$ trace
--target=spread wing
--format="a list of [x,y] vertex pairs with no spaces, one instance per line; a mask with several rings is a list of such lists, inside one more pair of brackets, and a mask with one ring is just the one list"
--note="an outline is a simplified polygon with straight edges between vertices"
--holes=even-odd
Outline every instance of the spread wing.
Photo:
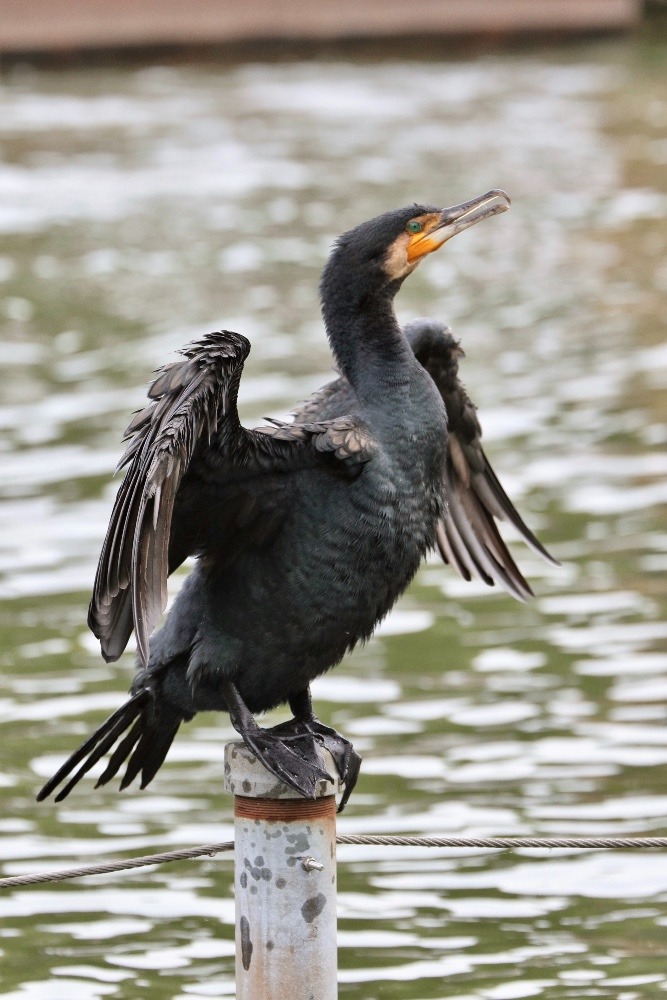
[[[237,394],[244,363],[251,347],[240,334],[224,331],[210,334],[183,350],[186,359],[161,367],[149,390],[149,405],[136,413],[125,433],[130,442],[118,466],[128,468],[117,495],[99,561],[88,616],[89,627],[100,640],[104,659],[115,660],[121,655],[134,628],[140,661],[147,664],[150,637],[167,603],[167,576],[186,558],[201,547],[197,526],[204,518],[205,500],[215,493],[218,502],[236,510],[237,522],[248,515],[238,511],[239,497],[249,500],[256,522],[267,507],[278,504],[268,482],[253,489],[252,478],[325,463],[334,464],[347,476],[372,455],[372,444],[362,424],[351,418],[312,422],[302,426],[280,425],[253,431],[241,426],[237,409]],[[280,476],[280,497],[285,497],[285,476]],[[239,546],[238,537],[230,537],[229,546]],[[271,510],[272,522],[280,511]]]
[[458,376],[458,362],[464,353],[448,328],[432,320],[418,320],[406,326],[405,332],[417,358],[430,374],[439,390],[446,407],[449,427],[447,449],[446,478],[447,509],[437,529],[438,546],[443,559],[467,581],[476,576],[489,585],[499,584],[513,596],[522,601],[534,595],[514,561],[497,528],[496,521],[506,521],[512,524],[530,547],[550,563],[557,563],[526,525],[505,492],[486,456],[481,443],[482,433],[476,410]]
[[246,338],[227,332],[212,335],[183,351],[187,359],[162,367],[149,390],[150,404],[135,414],[124,435],[130,442],[117,468],[128,468],[117,495],[99,561],[88,616],[89,627],[100,640],[105,660],[117,659],[124,649],[134,626],[141,661],[147,663],[149,636],[166,605],[168,571],[178,565],[187,553],[170,561],[169,552],[174,505],[181,481],[202,442],[210,443],[224,421],[228,422],[230,438],[240,426],[236,406],[237,385],[250,347]]

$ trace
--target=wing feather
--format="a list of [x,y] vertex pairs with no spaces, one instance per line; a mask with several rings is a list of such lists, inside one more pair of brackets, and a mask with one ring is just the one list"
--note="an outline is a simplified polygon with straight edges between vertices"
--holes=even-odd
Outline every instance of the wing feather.
[[129,442],[118,468],[129,467],[117,495],[98,566],[88,619],[90,628],[100,640],[103,654],[108,661],[120,657],[134,626],[141,663],[147,664],[150,635],[166,605],[172,523],[179,488],[201,444],[209,445],[216,435],[223,436],[227,453],[242,447],[245,432],[238,419],[236,400],[241,371],[249,350],[249,342],[239,334],[223,331],[209,335],[183,351],[186,359],[161,368],[149,390],[150,404],[134,415],[125,434]]
[[548,562],[559,565],[527,526],[503,489],[481,445],[481,430],[476,410],[458,376],[458,361],[464,354],[448,327],[434,320],[417,320],[405,327],[405,332],[417,358],[432,377],[443,399],[448,415],[449,432],[446,445],[445,512],[437,530],[437,543],[441,556],[466,580],[477,577],[489,585],[497,583],[518,600],[526,601],[533,593],[497,529],[496,521],[507,521],[513,525],[527,544]]
[[[200,550],[207,528],[202,522],[200,489],[214,482],[218,515],[226,523],[230,551],[272,535],[288,507],[285,472],[333,461],[340,474],[354,476],[374,452],[374,440],[363,423],[349,416],[247,431],[240,424],[237,409],[237,395],[243,364],[249,352],[249,341],[237,334],[224,331],[207,336],[184,350],[185,359],[160,368],[149,390],[149,405],[134,414],[124,436],[128,444],[118,467],[127,469],[116,498],[98,566],[88,620],[91,630],[100,639],[103,656],[109,661],[120,657],[134,628],[140,663],[148,663],[150,637],[167,603],[167,576],[190,554]],[[264,477],[260,494],[251,484],[256,475]],[[215,547],[220,547],[220,524],[216,522]]]
[[461,577],[468,582],[473,578],[466,564],[464,552],[460,546],[460,539],[452,537],[452,531],[448,531],[444,521],[440,520],[436,526],[436,537],[439,552],[444,562],[450,564]]

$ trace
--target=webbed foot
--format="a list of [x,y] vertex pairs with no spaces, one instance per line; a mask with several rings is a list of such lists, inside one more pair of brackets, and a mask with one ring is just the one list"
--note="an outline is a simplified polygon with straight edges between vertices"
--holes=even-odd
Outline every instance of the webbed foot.
[[275,727],[271,730],[284,738],[293,739],[309,737],[313,742],[325,748],[331,754],[344,787],[344,791],[338,807],[338,813],[343,811],[357,782],[362,761],[352,744],[334,729],[325,725],[316,718],[313,712],[310,693],[308,689],[290,700],[290,706],[296,718]]
[[232,723],[248,748],[260,761],[266,769],[280,781],[293,788],[304,797],[313,799],[317,797],[318,787],[321,781],[334,782],[333,778],[325,769],[320,748],[321,743],[308,731],[299,729],[280,731],[281,727],[263,729],[258,725],[242,699],[234,684],[227,682],[224,687],[224,694]]
[[331,783],[335,779],[326,771],[317,743],[310,734],[280,734],[271,729],[263,729],[258,727],[241,732],[245,744],[267,769],[281,781],[293,788],[306,798],[316,799],[319,785],[323,781]]

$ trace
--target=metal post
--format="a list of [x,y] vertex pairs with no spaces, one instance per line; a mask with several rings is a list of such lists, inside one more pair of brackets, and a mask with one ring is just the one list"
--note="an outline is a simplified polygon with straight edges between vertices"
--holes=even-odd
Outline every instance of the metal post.
[[[322,780],[316,800],[307,800],[272,776],[241,742],[231,743],[225,747],[225,788],[235,795],[236,987],[236,1000],[337,1000],[336,905],[336,785]],[[325,769],[336,776],[335,764],[324,750]]]

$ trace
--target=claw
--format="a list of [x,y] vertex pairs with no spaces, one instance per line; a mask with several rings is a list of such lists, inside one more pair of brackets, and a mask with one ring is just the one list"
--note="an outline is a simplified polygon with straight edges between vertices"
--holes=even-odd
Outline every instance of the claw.
[[345,788],[338,807],[338,814],[343,811],[358,780],[362,760],[351,743],[335,730],[322,724],[319,720],[315,719],[309,724],[315,736],[330,753],[339,772],[341,780],[344,784]]
[[271,732],[276,733],[283,740],[297,740],[309,737],[314,747],[318,744],[328,750],[332,757],[341,780],[346,787],[337,809],[339,813],[343,811],[357,782],[361,764],[361,758],[354,748],[352,744],[331,727],[326,726],[313,716],[309,719],[294,719],[272,728]]

